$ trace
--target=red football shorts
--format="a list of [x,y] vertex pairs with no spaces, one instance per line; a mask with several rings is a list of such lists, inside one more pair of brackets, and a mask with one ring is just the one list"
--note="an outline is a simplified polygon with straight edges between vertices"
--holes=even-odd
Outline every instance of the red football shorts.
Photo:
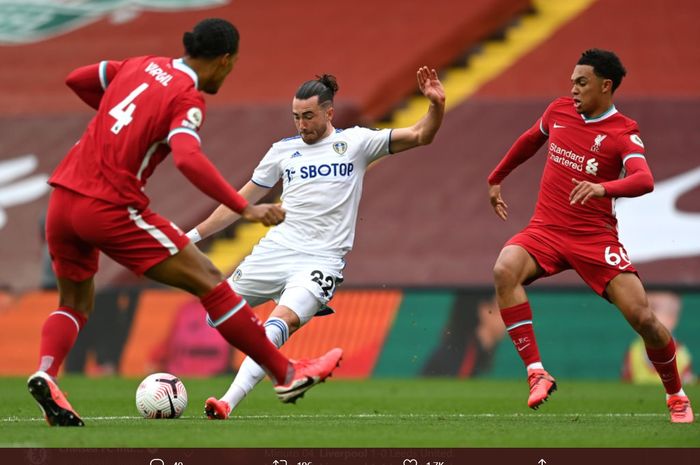
[[57,277],[70,279],[76,281],[82,281],[94,275],[98,268],[99,250],[140,276],[150,268],[177,253],[188,244],[189,240],[183,232],[171,222],[147,209],[141,212],[129,207],[115,205],[94,198],[86,197],[69,190],[58,187],[51,192],[46,221],[46,236],[54,270]]
[[574,235],[558,229],[557,230],[537,225],[528,225],[525,229],[511,238],[505,245],[517,245],[525,249],[537,262],[544,271],[544,276],[550,276],[568,269],[574,269],[588,286],[601,296],[606,297],[605,290],[609,282],[620,273],[625,272],[637,273],[617,236],[616,232],[603,230],[596,232]]

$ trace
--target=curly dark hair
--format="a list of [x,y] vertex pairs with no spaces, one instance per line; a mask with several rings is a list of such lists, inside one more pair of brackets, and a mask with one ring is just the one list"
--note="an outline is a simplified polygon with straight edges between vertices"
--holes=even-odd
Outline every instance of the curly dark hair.
[[593,67],[594,73],[598,76],[612,81],[612,94],[618,88],[623,78],[627,73],[619,58],[614,52],[593,48],[583,52],[577,63],[579,65],[589,65]]

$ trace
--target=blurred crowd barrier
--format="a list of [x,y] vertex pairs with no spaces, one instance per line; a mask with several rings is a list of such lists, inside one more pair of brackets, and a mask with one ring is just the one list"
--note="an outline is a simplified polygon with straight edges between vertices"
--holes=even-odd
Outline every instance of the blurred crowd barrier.
[[[440,376],[518,378],[525,370],[505,332],[491,289],[348,289],[338,291],[331,304],[336,314],[316,318],[293,336],[282,350],[292,358],[313,356],[335,346],[345,349],[344,362],[335,375],[347,378]],[[116,288],[98,292],[96,311],[83,330],[64,367],[64,371],[94,376],[109,375],[136,376],[159,370],[171,371],[181,376],[207,376],[235,372],[243,356],[229,347],[216,331],[206,325],[204,311],[197,300],[182,292],[162,289]],[[543,360],[551,371],[561,378],[617,379],[631,366],[625,362],[637,337],[614,306],[585,289],[549,290],[534,288],[530,293],[536,331]],[[33,371],[36,365],[41,327],[46,316],[56,307],[57,295],[52,291],[35,291],[12,299],[4,298],[0,312],[0,351],[3,355],[0,374],[22,376]],[[674,334],[689,356],[700,351],[700,289],[673,293],[678,303]],[[259,317],[265,319],[274,306],[270,302],[255,309]]]

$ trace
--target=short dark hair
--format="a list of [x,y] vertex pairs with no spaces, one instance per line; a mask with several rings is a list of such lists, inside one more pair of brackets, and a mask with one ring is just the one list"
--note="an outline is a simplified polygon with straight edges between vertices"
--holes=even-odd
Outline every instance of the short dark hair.
[[192,32],[185,32],[183,36],[183,42],[185,49],[185,53],[192,58],[212,58],[229,53],[230,54],[237,54],[239,45],[239,33],[233,24],[226,20],[218,18],[207,18],[196,24]]
[[589,65],[593,67],[594,73],[598,76],[612,81],[612,94],[618,88],[623,78],[627,73],[619,58],[614,52],[593,48],[583,52],[577,64],[580,65]]
[[316,76],[317,79],[306,81],[299,87],[295,95],[296,98],[305,100],[317,95],[319,105],[329,101],[332,105],[335,93],[337,93],[339,87],[335,76],[328,74],[324,74],[320,76]]

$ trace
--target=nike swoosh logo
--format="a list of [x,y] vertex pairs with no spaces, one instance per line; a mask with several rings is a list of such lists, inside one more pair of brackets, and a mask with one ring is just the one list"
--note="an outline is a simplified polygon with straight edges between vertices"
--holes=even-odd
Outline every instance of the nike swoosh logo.
[[314,384],[314,380],[312,377],[308,376],[307,375],[305,382],[297,386],[295,389],[300,389],[308,387],[313,385]]
[[632,264],[629,263],[627,264],[619,267],[620,270],[624,270]]
[[303,383],[291,386],[291,387],[283,392],[279,391],[278,392],[282,393],[282,394],[291,392],[306,388],[311,386],[315,383],[313,378],[309,376],[305,376],[307,377]]
[[555,128],[566,128],[566,126],[560,125],[555,122],[553,126]]
[[519,352],[530,346],[532,344],[527,344],[521,347],[517,348],[518,352]]

